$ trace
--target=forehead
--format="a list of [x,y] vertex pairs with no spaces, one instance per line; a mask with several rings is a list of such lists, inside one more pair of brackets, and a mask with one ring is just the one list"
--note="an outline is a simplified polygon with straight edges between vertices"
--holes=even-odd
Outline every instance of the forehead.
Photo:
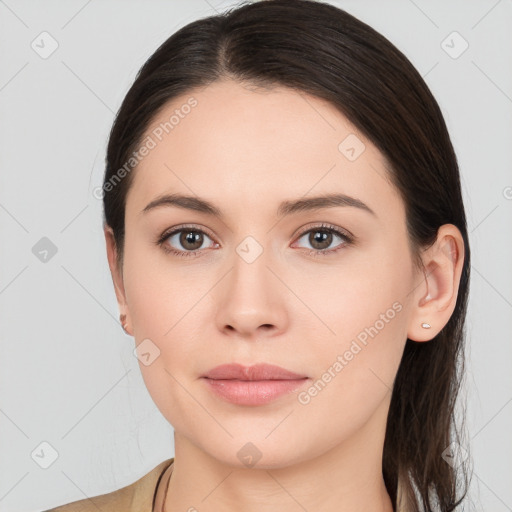
[[[225,80],[213,83],[204,88],[193,90],[169,102],[150,123],[143,141],[150,148],[139,161],[127,200],[127,209],[142,210],[146,204],[161,194],[177,192],[200,196],[222,206],[227,215],[239,215],[239,208],[275,213],[275,205],[286,199],[323,193],[340,192],[358,197],[373,205],[374,210],[389,208],[391,202],[401,202],[396,191],[389,181],[383,155],[333,105],[316,97],[284,87],[266,90]],[[397,214],[402,209],[398,203]]]

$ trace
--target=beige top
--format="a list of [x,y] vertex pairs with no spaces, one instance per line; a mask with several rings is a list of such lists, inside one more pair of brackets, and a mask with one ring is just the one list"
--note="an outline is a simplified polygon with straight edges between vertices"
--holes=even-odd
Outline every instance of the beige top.
[[173,468],[174,457],[164,461],[138,480],[131,484],[113,492],[77,501],[54,508],[45,512],[98,512],[99,509],[103,512],[162,512],[163,501]]
[[[167,492],[173,468],[174,458],[170,458],[161,463],[148,473],[135,482],[116,491],[98,496],[76,501],[44,512],[98,512],[99,509],[103,512],[164,512],[163,507],[164,498]],[[405,512],[408,508],[405,504],[400,502],[401,494],[400,481],[398,487],[399,504],[396,512]]]

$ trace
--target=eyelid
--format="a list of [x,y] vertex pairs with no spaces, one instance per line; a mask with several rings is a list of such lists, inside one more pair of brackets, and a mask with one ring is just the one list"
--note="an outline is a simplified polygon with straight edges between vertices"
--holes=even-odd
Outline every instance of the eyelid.
[[211,233],[209,229],[204,227],[198,227],[197,225],[187,224],[183,224],[172,227],[166,230],[159,236],[155,242],[155,244],[165,252],[179,258],[188,258],[193,257],[200,253],[204,252],[205,249],[200,249],[193,251],[187,251],[176,249],[166,243],[169,238],[180,232],[188,230],[202,233],[210,237],[217,248],[219,245],[215,238]]
[[[330,232],[345,240],[339,247],[332,249],[319,250],[311,249],[312,250],[304,249],[310,253],[327,255],[339,251],[343,247],[354,244],[356,238],[352,233],[345,229],[326,222],[321,222],[301,228],[299,233],[294,235],[294,243],[308,233],[315,230]],[[160,236],[156,242],[157,245],[163,246],[167,239],[175,234],[188,229],[192,231],[203,233],[213,240],[214,244],[218,247],[219,243],[216,240],[216,238],[208,228],[194,224],[181,224],[168,229]],[[165,251],[188,256],[203,252],[205,249],[199,249],[195,251],[183,251],[164,247]]]
[[[340,232],[340,234],[346,236],[349,240],[354,240],[355,236],[349,231],[343,228],[324,222],[318,223],[301,228],[299,232],[293,235],[294,239],[302,236],[313,229],[322,229],[336,231]],[[168,230],[164,231],[158,241],[164,241],[172,235],[182,230],[189,229],[206,233],[210,238],[215,239],[215,235],[207,228],[203,226],[199,226],[195,224],[183,224],[172,227]]]
[[203,226],[199,226],[195,224],[181,224],[183,225],[178,225],[163,232],[163,233],[159,238],[159,243],[164,241],[174,234],[181,231],[189,229],[192,231],[202,232],[207,235],[215,241],[215,235],[207,228]]
[[315,258],[320,257],[326,257],[333,256],[355,244],[356,238],[347,230],[324,222],[319,225],[310,226],[303,229],[296,238],[297,241],[309,233],[317,231],[323,231],[328,232],[341,239],[343,241],[331,249],[314,249],[302,248],[302,250],[310,256]]
[[300,238],[305,234],[315,229],[336,232],[345,237],[349,240],[354,242],[355,236],[351,232],[344,228],[325,222],[319,222],[301,229],[298,234],[294,235],[294,238]]

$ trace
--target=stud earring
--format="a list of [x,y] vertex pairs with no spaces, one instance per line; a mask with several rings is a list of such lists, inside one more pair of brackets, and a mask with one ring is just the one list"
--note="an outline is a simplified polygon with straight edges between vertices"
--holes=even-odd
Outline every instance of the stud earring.
[[427,323],[423,323],[421,324],[422,328],[428,329],[431,328],[431,325]]

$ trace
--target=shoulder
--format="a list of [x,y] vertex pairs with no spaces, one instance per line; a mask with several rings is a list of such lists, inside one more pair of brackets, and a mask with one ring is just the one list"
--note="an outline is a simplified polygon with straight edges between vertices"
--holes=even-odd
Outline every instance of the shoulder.
[[97,496],[75,501],[43,512],[98,512],[99,509],[103,512],[151,512],[154,494],[158,480],[168,466],[175,460],[172,458],[164,461],[154,468],[148,473],[136,481],[129,485],[115,491]]

